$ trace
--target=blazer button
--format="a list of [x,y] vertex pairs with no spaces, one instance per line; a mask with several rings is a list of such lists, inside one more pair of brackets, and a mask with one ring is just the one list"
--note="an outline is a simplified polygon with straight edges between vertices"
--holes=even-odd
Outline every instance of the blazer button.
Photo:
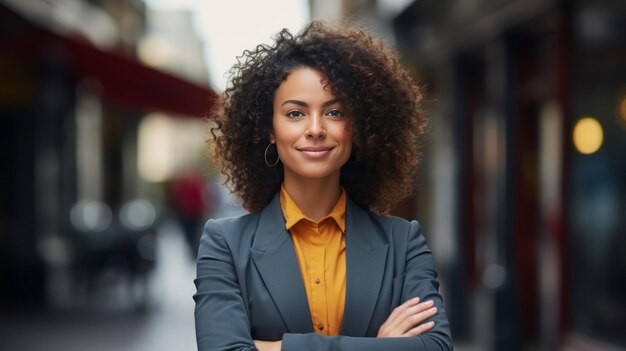
[[320,279],[318,278],[317,279],[316,278],[314,282],[316,283],[314,284],[320,284]]
[[321,324],[319,325],[318,326],[319,331],[320,330],[324,330],[324,326],[325,325]]

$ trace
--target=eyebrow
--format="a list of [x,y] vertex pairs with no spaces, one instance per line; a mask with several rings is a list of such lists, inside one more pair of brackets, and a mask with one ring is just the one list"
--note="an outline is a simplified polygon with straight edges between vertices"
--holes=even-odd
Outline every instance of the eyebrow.
[[[290,103],[301,106],[306,107],[308,107],[308,104],[306,102],[298,100],[285,100],[281,105],[281,107],[285,105],[286,104]],[[337,98],[330,100],[323,103],[322,106],[324,108],[339,102],[339,99]]]

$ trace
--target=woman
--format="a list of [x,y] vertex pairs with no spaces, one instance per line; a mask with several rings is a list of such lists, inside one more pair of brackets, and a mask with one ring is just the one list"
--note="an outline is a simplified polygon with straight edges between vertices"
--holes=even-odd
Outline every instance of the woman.
[[216,144],[216,151],[233,191],[251,213],[240,217],[207,222],[199,247],[195,298],[198,350],[452,350],[451,337],[431,255],[417,222],[383,215],[397,202],[411,193],[418,158],[416,141],[425,128],[425,120],[416,110],[421,94],[407,72],[399,66],[396,54],[361,30],[334,27],[315,21],[294,37],[286,29],[278,33],[274,46],[258,45],[254,51],[246,51],[233,68],[231,82],[224,94],[221,107],[211,113],[218,126],[212,130]]

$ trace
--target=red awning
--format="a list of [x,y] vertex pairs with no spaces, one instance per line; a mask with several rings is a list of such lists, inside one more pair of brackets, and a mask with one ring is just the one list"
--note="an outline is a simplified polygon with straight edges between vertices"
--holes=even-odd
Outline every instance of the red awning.
[[91,46],[75,41],[64,39],[63,44],[70,53],[73,70],[80,74],[95,77],[102,85],[103,89],[102,93],[105,100],[109,99],[113,102],[140,108],[156,109],[193,116],[204,116],[208,109],[215,100],[217,94],[209,88],[197,85],[143,65],[137,62],[116,54],[101,51]]
[[77,78],[90,77],[97,79],[102,87],[102,97],[104,101],[145,110],[156,110],[195,117],[203,117],[215,101],[218,95],[211,88],[198,85],[146,66],[135,60],[120,53],[104,51],[79,38],[64,37],[41,28],[9,10],[0,6],[1,18],[11,29],[2,36],[0,54],[18,55],[22,59],[36,60],[44,55],[47,50],[61,48],[70,72]]

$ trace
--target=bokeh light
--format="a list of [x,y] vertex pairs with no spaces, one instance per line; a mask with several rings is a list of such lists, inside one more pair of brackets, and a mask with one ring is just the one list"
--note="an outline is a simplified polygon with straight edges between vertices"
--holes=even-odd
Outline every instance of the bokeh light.
[[144,230],[152,226],[156,218],[156,212],[154,207],[150,201],[143,199],[137,199],[129,202],[123,205],[120,211],[120,218],[122,225],[131,230]]
[[604,135],[602,127],[598,120],[592,117],[583,117],[575,125],[573,133],[573,139],[576,150],[582,154],[590,154],[594,153],[602,146]]
[[107,229],[110,225],[112,221],[112,212],[109,206],[103,202],[86,200],[82,200],[73,205],[70,212],[70,221],[75,229],[81,232],[101,232]]
[[173,162],[174,157],[171,144],[173,143],[171,123],[166,115],[159,113],[152,113],[143,119],[139,127],[138,156],[138,163],[139,173],[145,180],[153,182],[160,182],[169,178],[174,170]]

